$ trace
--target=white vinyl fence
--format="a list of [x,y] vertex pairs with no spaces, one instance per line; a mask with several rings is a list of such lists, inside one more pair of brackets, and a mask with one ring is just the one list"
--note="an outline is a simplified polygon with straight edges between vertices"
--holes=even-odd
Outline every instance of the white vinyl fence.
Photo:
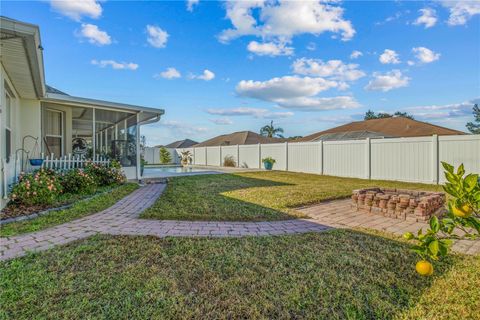
[[263,165],[261,159],[268,157],[273,157],[277,161],[272,169],[347,177],[429,183],[439,184],[445,182],[441,160],[457,166],[463,163],[467,172],[480,173],[480,135],[437,136],[437,135],[426,137],[354,140],[342,141],[329,141],[226,146],[190,148],[184,149],[176,149],[176,154],[189,149],[193,157],[192,165],[221,166],[226,156],[233,156],[238,167],[261,169]]
[[[144,158],[147,162],[147,164],[161,164],[160,157],[160,149],[162,148],[156,147],[146,147],[145,150],[144,154]],[[166,148],[167,150],[170,154],[172,159],[171,164],[175,164],[179,163],[179,155],[174,148]]]

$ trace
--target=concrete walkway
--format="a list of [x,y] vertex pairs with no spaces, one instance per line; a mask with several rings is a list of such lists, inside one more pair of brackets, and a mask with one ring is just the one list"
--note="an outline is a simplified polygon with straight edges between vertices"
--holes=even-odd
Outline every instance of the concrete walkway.
[[[101,212],[57,226],[40,231],[22,235],[0,238],[0,260],[6,260],[24,255],[28,252],[46,250],[55,246],[64,244],[96,234],[125,235],[148,235],[160,237],[175,236],[222,237],[256,236],[267,235],[279,235],[312,232],[319,232],[333,228],[352,228],[361,227],[385,231],[400,235],[408,231],[415,231],[422,227],[426,229],[427,225],[423,223],[414,223],[352,211],[349,206],[350,200],[340,200],[327,202],[300,210],[313,219],[297,219],[281,221],[263,222],[240,222],[186,221],[152,220],[138,219],[140,213],[152,205],[163,192],[166,184],[150,184],[137,190],[121,200],[111,207]],[[480,241],[461,241],[455,244],[455,250],[469,254],[476,254],[480,252]]]

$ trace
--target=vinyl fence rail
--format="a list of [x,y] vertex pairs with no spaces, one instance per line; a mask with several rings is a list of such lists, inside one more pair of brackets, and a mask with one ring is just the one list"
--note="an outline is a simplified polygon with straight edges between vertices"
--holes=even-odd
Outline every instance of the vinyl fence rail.
[[222,166],[226,156],[232,156],[235,160],[237,167],[262,169],[263,165],[261,159],[272,156],[276,161],[273,169],[278,170],[319,174],[346,177],[426,183],[433,184],[443,184],[445,180],[441,164],[442,160],[458,167],[462,162],[467,172],[480,173],[480,135],[468,135],[440,136],[435,135],[424,137],[353,140],[341,141],[290,142],[271,144],[243,145],[175,149],[176,158],[183,151],[190,151],[193,158],[192,165]]

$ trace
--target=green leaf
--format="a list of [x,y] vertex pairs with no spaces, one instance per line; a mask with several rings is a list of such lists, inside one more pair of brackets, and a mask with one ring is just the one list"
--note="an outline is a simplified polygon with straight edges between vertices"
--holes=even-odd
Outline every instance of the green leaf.
[[453,173],[454,169],[455,168],[451,165],[447,163],[442,161],[442,163],[441,161],[443,168],[444,166],[445,171]]
[[410,240],[414,238],[414,235],[410,232],[406,232],[408,233],[404,233],[403,236],[406,240]]
[[438,240],[434,240],[429,243],[428,248],[433,257],[436,257],[438,255],[439,249],[439,244]]
[[465,174],[465,171],[463,163],[458,167],[457,171],[457,175],[461,177]]
[[464,180],[465,180],[467,192],[471,192],[477,185],[478,181],[478,174],[470,174],[466,176]]
[[458,183],[458,179],[456,175],[454,173],[446,172],[445,171],[445,175],[446,179],[451,183],[454,184],[454,185]]
[[435,216],[433,216],[430,220],[429,222],[431,230],[436,233],[439,231],[440,227],[439,221],[437,217]]

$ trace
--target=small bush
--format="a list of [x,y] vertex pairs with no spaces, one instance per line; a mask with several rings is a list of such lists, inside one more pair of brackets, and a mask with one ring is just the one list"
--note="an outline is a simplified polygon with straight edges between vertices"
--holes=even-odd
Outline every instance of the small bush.
[[74,169],[63,173],[60,175],[61,184],[65,193],[80,194],[93,194],[96,190],[96,183],[94,177],[90,174],[81,169]]
[[42,168],[26,175],[22,173],[19,177],[18,183],[14,185],[11,191],[11,198],[13,202],[24,205],[45,205],[52,204],[63,191],[62,186],[54,170]]
[[172,159],[170,152],[164,147],[162,147],[159,152],[160,154],[160,160],[161,164],[167,164],[171,163]]
[[227,156],[225,156],[223,164],[223,166],[228,167],[236,167],[236,162],[233,156],[229,155]]
[[112,165],[109,167],[91,162],[87,163],[85,167],[85,172],[93,177],[95,182],[97,186],[108,186],[116,184],[121,184],[125,182],[126,178],[121,169],[117,167],[116,163],[112,161]]

